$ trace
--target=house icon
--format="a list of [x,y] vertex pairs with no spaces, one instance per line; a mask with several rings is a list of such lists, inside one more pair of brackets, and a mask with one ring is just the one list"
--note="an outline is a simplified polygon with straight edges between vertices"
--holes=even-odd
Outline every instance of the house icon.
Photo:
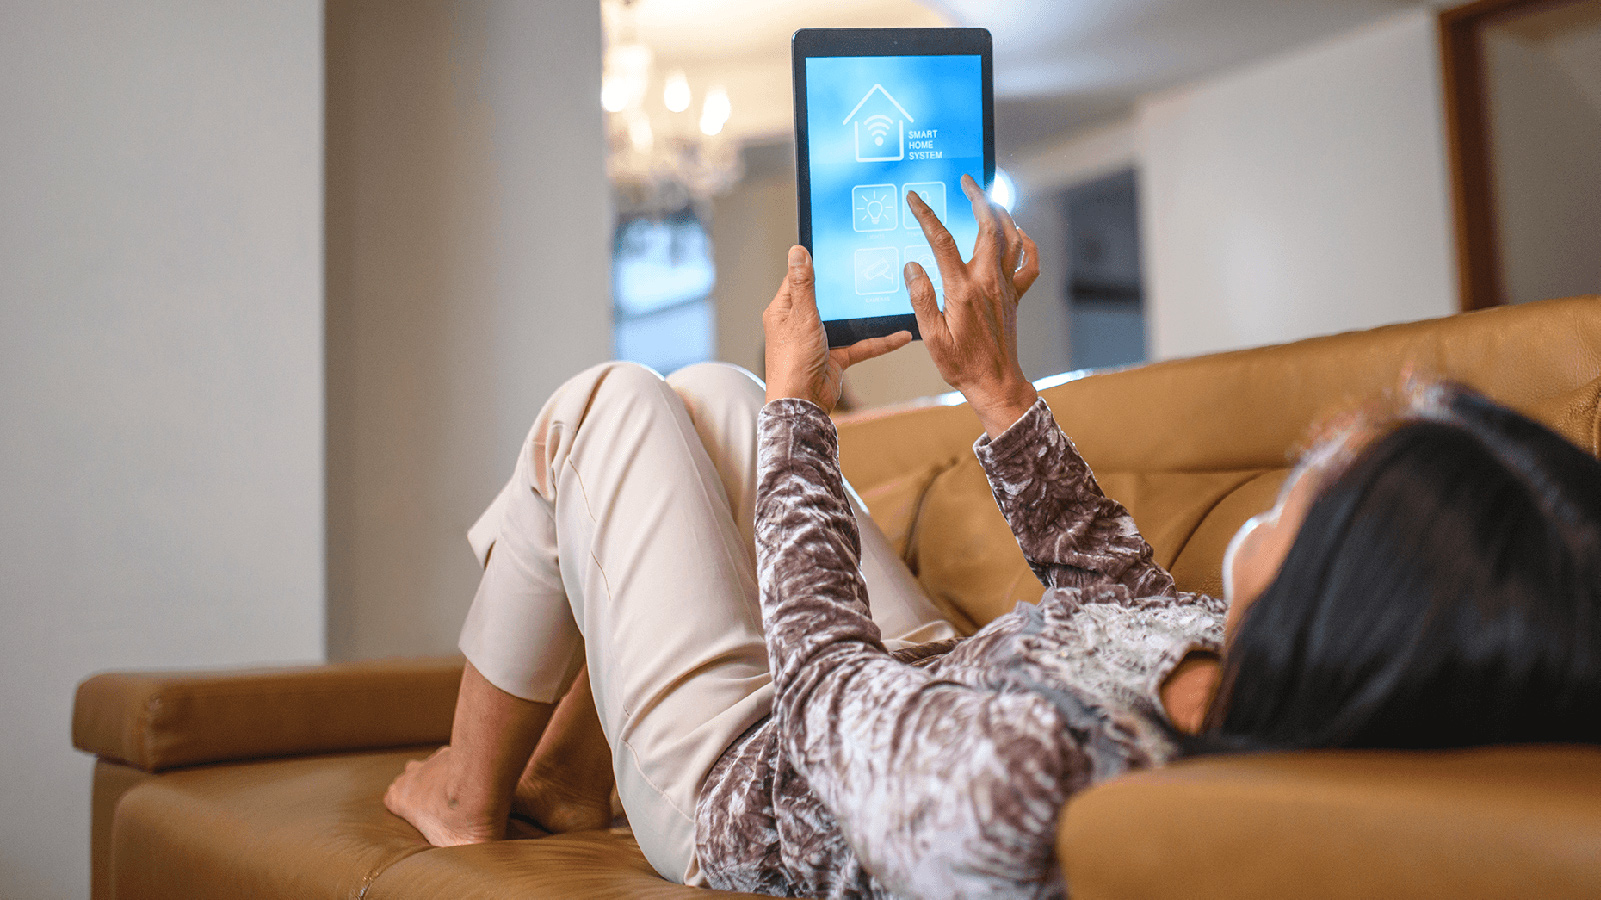
[[875,84],[845,118],[843,124],[853,124],[855,131],[856,160],[860,162],[885,162],[903,160],[905,155],[905,123],[915,121],[896,100],[879,84]]

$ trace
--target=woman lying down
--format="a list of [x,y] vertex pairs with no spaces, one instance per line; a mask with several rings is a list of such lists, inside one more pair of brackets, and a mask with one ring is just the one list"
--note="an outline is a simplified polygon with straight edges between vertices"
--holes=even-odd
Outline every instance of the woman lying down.
[[1304,457],[1273,509],[1243,525],[1224,560],[1225,599],[1178,592],[1123,507],[1106,497],[1017,364],[1015,307],[1038,273],[1034,243],[969,180],[965,182],[981,232],[971,263],[915,193],[907,199],[934,249],[947,303],[940,311],[929,275],[914,263],[905,271],[922,337],[943,378],[965,395],[986,431],[973,448],[1044,593],[963,640],[941,619],[843,481],[830,417],[846,366],[905,346],[906,332],[829,351],[812,292],[812,264],[803,248],[790,250],[788,277],[764,315],[768,385],[730,366],[695,365],[664,379],[636,365],[603,364],[565,383],[539,413],[508,484],[469,535],[486,568],[461,636],[467,659],[450,744],[397,778],[385,801],[435,845],[499,840],[513,811],[558,831],[602,824],[612,778],[645,857],[668,880],[784,896],[1056,897],[1066,890],[1052,852],[1063,803],[1085,786],[1195,750],[1454,747],[1509,742],[1601,742],[1601,464],[1536,423],[1453,386],[1419,387],[1392,414],[1351,423]]

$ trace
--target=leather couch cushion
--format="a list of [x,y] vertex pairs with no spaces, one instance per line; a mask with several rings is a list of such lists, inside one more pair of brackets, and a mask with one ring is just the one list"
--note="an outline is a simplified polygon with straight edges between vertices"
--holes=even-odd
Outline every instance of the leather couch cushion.
[[466,847],[438,848],[402,860],[375,879],[364,900],[560,900],[715,900],[719,898],[757,900],[756,896],[691,888],[665,881],[650,866],[627,829],[579,833]]
[[1284,467],[1251,474],[1244,481],[1217,500],[1187,537],[1182,548],[1168,568],[1181,589],[1221,597],[1223,593],[1221,562],[1226,548],[1241,525],[1250,517],[1271,508],[1290,469]]
[[1058,851],[1075,900],[1155,900],[1181,896],[1198,900],[1296,897],[1300,899],[1398,897],[1462,900],[1519,897],[1558,900],[1601,897],[1601,748],[1525,747],[1422,753],[1368,752],[1279,754],[1198,759],[1119,778],[1083,793],[1066,808]]
[[517,897],[523,900],[634,897],[687,898],[708,896],[705,892],[667,883],[653,872],[626,830],[551,837],[529,826],[519,826],[518,838],[489,847],[432,848],[414,829],[382,806],[384,790],[409,759],[423,758],[431,747],[374,753],[341,754],[186,769],[140,780],[120,796],[111,835],[111,882],[118,900],[180,897],[225,900],[279,900],[291,897],[341,898],[416,897],[420,898]]
[[1601,378],[1597,378],[1572,389],[1542,398],[1528,405],[1525,412],[1548,425],[1593,455],[1601,456]]
[[926,593],[961,633],[969,634],[1022,601],[1038,601],[1042,587],[1027,565],[1016,542],[994,502],[983,470],[973,457],[951,466],[934,479],[926,494],[911,536],[908,562]]
[[[1027,565],[1008,526],[994,502],[985,475],[976,458],[969,456],[932,479],[911,535],[908,560],[925,591],[960,630],[968,634],[1022,602],[1038,602],[1043,587]],[[1256,471],[1105,473],[1097,476],[1104,492],[1125,505],[1152,546],[1156,562],[1173,570],[1181,589],[1222,594],[1216,565],[1174,566],[1203,523],[1208,526],[1202,558],[1221,559],[1222,549],[1211,556],[1212,532],[1227,530],[1228,534],[1261,508],[1253,508],[1264,493],[1255,487],[1263,476]],[[1274,494],[1268,491],[1264,507],[1271,504]],[[1276,486],[1278,480],[1269,475],[1267,482]]]
[[909,561],[910,553],[909,543],[912,529],[929,486],[949,464],[935,464],[916,468],[911,471],[878,483],[860,492],[861,501],[868,509],[873,520],[883,532],[897,554]]
[[118,900],[180,897],[226,900],[274,900],[288,897],[361,898],[376,875],[399,860],[429,849],[418,833],[383,807],[381,796],[408,759],[422,757],[426,749],[379,753],[305,757],[173,771],[130,788],[117,805],[111,848],[112,879]]

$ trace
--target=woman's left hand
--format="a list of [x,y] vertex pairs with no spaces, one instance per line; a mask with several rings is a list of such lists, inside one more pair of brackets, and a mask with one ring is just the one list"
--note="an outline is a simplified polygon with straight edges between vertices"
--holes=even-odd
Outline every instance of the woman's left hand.
[[830,349],[816,303],[812,260],[804,247],[797,245],[789,250],[787,276],[763,315],[766,350],[767,402],[783,398],[806,399],[830,413],[839,400],[843,387],[843,371],[851,365],[885,354],[908,344],[913,338],[909,331],[897,332],[887,336],[867,339],[845,347]]

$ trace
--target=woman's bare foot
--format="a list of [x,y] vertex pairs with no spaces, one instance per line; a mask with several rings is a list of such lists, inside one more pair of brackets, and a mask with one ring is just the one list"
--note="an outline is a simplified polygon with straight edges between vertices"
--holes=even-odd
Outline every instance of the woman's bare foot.
[[553,834],[607,828],[614,818],[611,800],[614,784],[611,754],[597,714],[586,665],[556,708],[547,731],[520,773],[512,794],[512,812],[520,818],[529,820]]
[[607,828],[613,820],[609,778],[602,793],[597,785],[582,785],[541,773],[531,764],[519,779],[512,798],[512,814],[533,822],[550,833],[557,834]]
[[441,748],[425,760],[407,762],[404,772],[389,786],[384,798],[385,806],[417,829],[430,844],[443,847],[488,842],[502,839],[506,832],[508,812],[504,805],[483,801],[473,802],[461,789],[461,779],[449,746]]

